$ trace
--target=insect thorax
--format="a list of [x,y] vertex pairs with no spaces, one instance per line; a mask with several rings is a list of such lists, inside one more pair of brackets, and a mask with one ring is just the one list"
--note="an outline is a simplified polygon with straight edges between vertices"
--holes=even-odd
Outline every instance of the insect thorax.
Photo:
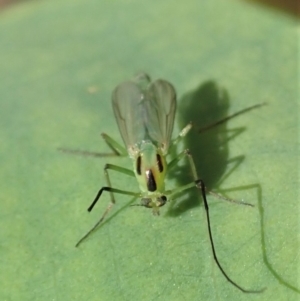
[[164,157],[160,149],[155,146],[152,142],[148,141],[143,141],[139,148],[140,151],[136,155],[134,159],[134,171],[141,190],[143,192],[150,196],[151,194],[156,195],[164,192],[165,188],[164,182],[166,170],[166,162]]

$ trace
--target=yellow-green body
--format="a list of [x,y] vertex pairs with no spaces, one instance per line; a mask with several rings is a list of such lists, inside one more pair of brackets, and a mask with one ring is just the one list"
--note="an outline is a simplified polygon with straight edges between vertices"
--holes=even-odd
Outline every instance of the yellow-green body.
[[166,203],[167,199],[165,195],[165,178],[167,166],[165,157],[168,151],[169,144],[170,145],[176,107],[176,95],[175,90],[169,82],[162,80],[151,81],[148,75],[141,73],[136,76],[133,80],[122,83],[115,88],[112,98],[113,107],[116,119],[121,135],[126,146],[129,157],[133,160],[133,168],[135,176],[138,182],[141,193],[141,205],[149,208],[153,208],[153,213],[158,214],[158,208]]

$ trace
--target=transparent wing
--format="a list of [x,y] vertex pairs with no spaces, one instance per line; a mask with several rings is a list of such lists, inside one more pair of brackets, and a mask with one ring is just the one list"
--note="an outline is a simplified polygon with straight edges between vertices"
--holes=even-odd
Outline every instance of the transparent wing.
[[151,83],[147,91],[147,95],[148,101],[145,102],[145,107],[147,114],[145,121],[146,127],[150,137],[153,142],[157,142],[158,146],[162,148],[164,152],[167,152],[170,142],[172,134],[176,109],[176,93],[174,87],[168,82],[164,80],[157,80]]
[[127,148],[138,144],[145,140],[150,140],[165,152],[167,151],[170,141],[172,133],[176,108],[176,95],[175,90],[171,84],[164,80],[157,80],[151,83],[148,75],[142,73],[131,81],[122,83],[115,88],[112,97],[112,101],[114,112],[121,135]]
[[144,96],[142,92],[138,86],[133,82],[128,81],[118,85],[113,92],[112,97],[112,103],[115,116],[119,129],[120,133],[127,148],[133,146],[139,142],[142,141],[145,135],[145,130],[144,126],[143,117],[140,113],[141,112],[142,100]]

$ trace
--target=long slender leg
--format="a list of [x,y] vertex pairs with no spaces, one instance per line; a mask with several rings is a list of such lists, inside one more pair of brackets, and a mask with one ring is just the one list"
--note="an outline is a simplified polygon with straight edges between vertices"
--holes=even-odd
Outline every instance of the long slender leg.
[[[134,172],[133,171],[126,168],[111,164],[106,164],[104,168],[104,173],[108,187],[111,187],[111,183],[108,171],[110,168],[110,170],[114,170],[116,171],[132,177],[134,176]],[[115,201],[114,197],[113,192],[110,192],[111,200],[112,203],[115,203]]]
[[[122,190],[110,187],[102,187],[98,192],[94,200],[90,206],[89,205],[88,211],[90,212],[98,201],[104,191],[107,191],[111,193],[116,193],[126,195],[130,195],[135,197],[139,197],[140,195],[140,193],[133,192],[124,190]],[[95,225],[79,240],[75,246],[76,247],[78,247],[103,221],[113,206],[115,204],[111,202],[107,207],[101,217]]]
[[100,198],[103,191],[107,191],[109,192],[111,197],[111,201],[110,203],[97,223],[82,237],[76,245],[76,247],[78,247],[80,243],[92,233],[105,218],[115,203],[114,194],[115,193],[116,193],[136,196],[140,194],[123,190],[112,188],[110,178],[108,173],[108,169],[117,171],[126,175],[133,176],[134,176],[134,172],[126,168],[125,168],[111,164],[106,164],[104,168],[104,172],[106,180],[108,187],[103,187],[100,189],[91,205],[89,206],[88,211],[90,212],[93,208]]
[[116,155],[122,156],[126,156],[127,154],[127,152],[125,148],[120,144],[108,135],[106,133],[102,133],[101,135],[102,137],[110,148],[111,148]]
[[[232,199],[225,197],[222,195],[210,190],[206,187],[205,188],[206,192],[210,194],[219,199],[233,203],[249,206],[253,207],[253,205],[249,203]],[[177,165],[178,161],[187,156],[188,156],[189,161],[191,160],[190,158],[192,157],[189,151],[190,150],[185,150],[178,154],[178,156],[168,163],[168,169],[172,169],[173,167]],[[195,167],[194,163],[189,162],[190,166],[192,165],[194,166],[192,169],[193,173],[193,177],[194,179],[196,178],[197,180],[198,176]],[[178,192],[181,192],[180,187]],[[178,189],[176,189],[172,191],[176,191]]]
[[228,120],[245,113],[257,108],[258,108],[267,104],[268,103],[264,102],[246,108],[236,112],[224,118],[206,126],[198,130],[199,134],[200,133],[219,125],[228,121]]
[[214,245],[212,233],[210,223],[209,207],[208,204],[206,197],[206,193],[205,186],[202,180],[197,180],[196,182],[197,188],[200,188],[204,202],[205,209],[206,213],[207,223],[209,235],[210,240],[214,259],[220,270],[226,279],[234,286],[240,290],[245,293],[259,293],[263,292],[266,288],[264,288],[257,290],[251,290],[245,289],[232,280],[226,273],[222,266],[221,265],[217,257],[216,251]]
[[[259,103],[236,112],[224,118],[206,126],[202,128],[198,129],[199,134],[200,133],[210,129],[221,124],[226,122],[231,119],[245,113],[262,106],[267,105],[267,103],[265,102],[263,103]],[[179,143],[187,134],[191,129],[193,126],[192,122],[191,122],[184,127],[176,138],[172,140],[170,147],[172,147]]]
[[213,238],[210,223],[209,207],[208,204],[206,197],[206,188],[204,182],[200,179],[199,178],[197,173],[195,164],[193,159],[192,156],[188,150],[186,150],[185,153],[188,157],[189,164],[191,169],[194,180],[194,181],[190,183],[173,190],[174,191],[170,191],[166,192],[170,195],[170,198],[176,194],[185,190],[195,187],[201,190],[201,192],[203,199],[206,212],[207,224],[209,235],[209,237],[212,249],[214,259],[221,272],[228,281],[234,286],[240,290],[245,293],[260,293],[266,289],[264,288],[260,290],[249,290],[245,289],[240,286],[229,277],[224,270],[219,261],[215,250]]
[[[260,103],[262,104],[257,104],[237,112],[229,116],[204,128],[205,129],[209,129],[220,124],[225,122],[232,118],[264,105],[266,105],[266,103]],[[183,128],[179,134],[172,142],[170,146],[170,148],[171,148],[180,142],[188,133],[192,128],[193,127],[192,123],[189,123]],[[225,197],[217,193],[207,189],[205,186],[205,190],[209,193],[217,198],[234,203],[241,204],[253,207],[253,205],[249,203],[235,200],[228,198]],[[189,159],[191,156],[189,150],[184,150],[184,151],[178,154],[173,160],[168,163],[168,169],[172,169],[181,159],[187,155]],[[196,169],[194,166],[194,175],[197,174],[196,178],[198,178],[197,171],[196,173]]]
[[121,156],[126,156],[127,152],[125,148],[120,144],[108,135],[104,133],[100,134],[104,140],[109,147],[113,152],[111,153],[102,153],[89,151],[77,150],[65,148],[58,148],[58,150],[63,152],[66,153],[77,155],[85,156],[98,157],[102,157]]
[[118,154],[114,153],[102,153],[90,151],[86,151],[75,149],[62,148],[58,148],[57,150],[62,152],[74,155],[76,155],[88,157],[112,157],[119,156]]
[[191,122],[187,124],[180,132],[176,138],[171,141],[170,148],[171,149],[181,141],[182,141],[182,140],[192,128],[193,126],[193,124]]
[[[89,231],[80,239],[76,245],[77,248],[81,243],[84,240],[92,233],[105,218],[115,203],[115,201],[113,193],[117,193],[126,195],[139,196],[139,193],[112,188],[108,170],[114,170],[129,176],[134,176],[134,172],[132,170],[111,164],[106,164],[104,168],[104,173],[106,181],[108,186],[100,189],[91,205],[89,206],[88,211],[90,212],[93,208],[102,195],[103,191],[109,191],[111,198],[111,203],[107,207],[103,214],[99,220],[90,231]],[[64,148],[59,148],[58,150],[68,153],[79,155],[88,156],[98,157],[115,156],[126,156],[127,152],[125,148],[108,135],[103,132],[101,135],[109,147],[114,153],[102,153],[86,151],[66,149]]]

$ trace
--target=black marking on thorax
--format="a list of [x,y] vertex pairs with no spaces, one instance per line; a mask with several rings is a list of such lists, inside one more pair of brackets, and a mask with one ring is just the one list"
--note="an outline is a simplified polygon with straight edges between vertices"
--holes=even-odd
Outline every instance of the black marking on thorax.
[[141,156],[138,156],[137,161],[136,171],[138,175],[141,175]]
[[148,191],[152,192],[156,191],[157,187],[153,174],[151,170],[150,168],[150,170],[146,170],[147,183],[147,187]]
[[158,168],[160,173],[163,172],[163,166],[161,158],[162,157],[158,154],[156,155]]

